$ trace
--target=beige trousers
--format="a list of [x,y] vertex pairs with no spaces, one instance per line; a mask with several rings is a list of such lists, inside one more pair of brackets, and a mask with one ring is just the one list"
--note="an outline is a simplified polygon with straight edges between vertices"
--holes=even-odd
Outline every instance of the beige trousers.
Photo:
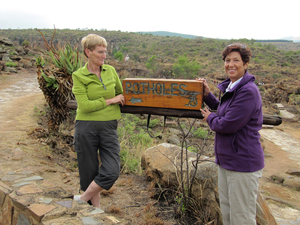
[[259,179],[262,175],[262,170],[254,172],[238,172],[224,169],[219,166],[218,176],[218,180],[219,198],[221,211],[224,225],[256,225],[256,203],[258,192],[259,183]]

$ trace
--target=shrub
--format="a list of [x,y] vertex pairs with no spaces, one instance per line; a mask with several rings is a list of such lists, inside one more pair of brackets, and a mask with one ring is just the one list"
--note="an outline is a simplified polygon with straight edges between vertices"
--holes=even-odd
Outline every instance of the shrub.
[[114,56],[115,58],[116,59],[120,61],[123,61],[124,56],[122,52],[118,51],[119,52],[116,52]]
[[289,103],[293,105],[300,105],[300,95],[292,94],[289,96]]
[[203,139],[208,137],[208,131],[201,128],[198,128],[197,130],[193,132],[194,136],[198,138],[202,138]]
[[25,40],[22,42],[22,46],[27,47],[29,47],[30,46],[29,41]]
[[144,130],[139,127],[137,127],[137,123],[139,119],[138,117],[131,114],[122,114],[122,119],[119,121],[118,132],[121,148],[120,154],[121,160],[121,167],[122,173],[128,173],[141,174],[141,167],[140,165],[142,153],[148,148],[152,146],[153,140]]
[[173,65],[173,71],[176,78],[195,78],[198,74],[199,70],[201,69],[201,65],[193,61],[191,61],[185,56],[181,56],[180,58],[179,56],[178,62]]
[[17,67],[18,63],[16,62],[6,62],[6,66],[9,67]]

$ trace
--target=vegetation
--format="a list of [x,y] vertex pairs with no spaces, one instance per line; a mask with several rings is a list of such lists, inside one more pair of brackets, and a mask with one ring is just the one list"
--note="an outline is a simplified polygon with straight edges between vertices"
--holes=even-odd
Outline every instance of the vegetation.
[[7,62],[4,64],[8,67],[15,67],[19,64],[16,62],[15,62],[9,61],[11,62]]
[[[36,28],[26,30],[5,30],[5,35],[15,42],[23,43],[28,40],[32,48],[47,48],[46,58],[40,57],[35,58],[38,71],[38,81],[51,110],[48,125],[49,131],[57,132],[61,123],[71,114],[66,105],[69,99],[74,99],[71,90],[72,84],[71,73],[83,65],[81,46],[78,46],[82,37],[90,33],[96,33],[106,38],[108,43],[108,59],[123,78],[130,77],[132,68],[146,71],[146,76],[187,79],[195,79],[195,77],[206,77],[215,81],[223,80],[223,64],[220,54],[226,45],[236,42],[241,42],[249,45],[253,53],[252,61],[249,67],[250,72],[256,75],[258,81],[268,80],[275,84],[284,78],[284,83],[292,83],[300,80],[300,50],[291,51],[279,50],[276,44],[266,43],[258,43],[253,40],[242,39],[238,40],[222,40],[208,39],[201,37],[190,39],[174,36],[168,36],[162,37],[149,34],[101,30],[58,30],[54,39],[54,29],[40,30],[41,36]],[[122,173],[128,173],[141,174],[140,160],[144,150],[158,143],[160,141],[150,138],[143,127],[146,123],[144,118],[124,113],[119,123],[118,131],[121,147],[121,155]],[[175,198],[178,208],[177,212],[181,218],[193,215],[192,209],[198,208],[199,218],[206,218],[206,209],[200,210],[202,206],[197,204],[192,200],[191,191],[193,186],[194,174],[187,168],[189,176],[185,178],[181,177],[179,182],[180,186]],[[196,164],[207,145],[207,140],[211,138],[212,134],[202,128],[194,128],[193,123],[189,125],[187,132],[183,131],[185,127],[178,122],[178,128],[182,131],[183,137],[181,143],[182,155],[191,150],[197,154]],[[295,88],[289,95],[290,104],[299,105],[299,90]],[[160,224],[160,221],[151,221],[155,212],[149,208],[149,215],[148,224]],[[132,63],[125,67],[123,62],[124,54],[129,54]],[[160,119],[153,119],[149,127],[155,129],[160,124]],[[266,88],[260,86],[261,92],[268,92]],[[110,210],[116,213],[119,209],[113,208]],[[181,165],[187,165],[182,158]],[[215,91],[216,87],[212,86],[210,90]],[[202,139],[201,143],[193,140]],[[0,30],[0,35],[3,35],[3,30]],[[281,42],[281,44],[294,44]],[[201,222],[209,223],[203,219]]]
[[[83,66],[83,62],[76,47],[72,47],[69,45],[62,47],[55,48],[52,42],[53,37],[50,44],[45,39],[42,32],[40,32],[45,42],[48,51],[47,52],[50,57],[46,63],[42,56],[37,57],[36,59],[38,79],[39,84],[47,102],[51,109],[48,122],[48,131],[55,134],[58,133],[60,124],[66,119],[69,114],[69,109],[66,103],[70,100],[74,100],[75,98],[72,92],[73,81],[72,80],[72,73],[79,68]],[[50,66],[46,66],[47,64],[56,66],[54,68]]]

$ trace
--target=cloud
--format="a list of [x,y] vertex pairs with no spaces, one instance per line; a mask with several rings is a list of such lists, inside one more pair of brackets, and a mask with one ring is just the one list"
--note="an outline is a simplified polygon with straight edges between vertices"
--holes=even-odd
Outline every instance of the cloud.
[[0,28],[3,29],[9,29],[9,28],[13,29],[17,29],[40,28],[48,28],[52,26],[53,28],[53,25],[46,19],[41,15],[36,14],[32,13],[28,13],[19,11],[18,12],[14,11],[0,11]]

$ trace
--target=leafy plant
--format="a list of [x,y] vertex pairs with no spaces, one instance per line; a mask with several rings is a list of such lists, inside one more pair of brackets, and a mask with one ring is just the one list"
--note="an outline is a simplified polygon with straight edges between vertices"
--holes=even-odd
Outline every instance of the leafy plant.
[[40,56],[36,58],[36,62],[37,66],[42,67],[42,69],[45,65],[45,61],[43,57],[41,56]]
[[116,59],[120,61],[123,61],[124,56],[122,52],[118,51],[119,52],[116,52],[114,56],[115,58]]
[[193,132],[194,136],[198,138],[202,138],[203,139],[208,137],[208,133],[210,133],[206,130],[201,129],[203,128],[198,128],[197,130]]
[[9,61],[11,62],[7,62],[4,64],[8,67],[17,67],[18,65],[18,63],[16,62]]
[[148,58],[148,62],[146,64],[147,68],[151,70],[154,76],[156,76],[156,73],[159,67],[159,63],[157,62],[156,57],[154,54],[149,60]]
[[47,87],[51,87],[57,91],[59,87],[59,85],[56,79],[55,78],[55,77],[48,76],[46,75],[42,72],[42,74],[41,72],[43,78],[46,80],[47,84],[46,88]]
[[79,53],[76,47],[72,48],[70,45],[66,45],[65,48],[60,49],[57,51],[49,51],[47,52],[51,58],[55,66],[60,69],[71,75],[74,72],[84,65],[81,57],[80,58]]
[[300,105],[300,95],[298,94],[291,94],[289,97],[289,103],[293,105]]
[[30,46],[29,41],[25,40],[22,42],[22,46],[27,47],[29,47]]
[[180,56],[178,60],[173,66],[173,72],[176,78],[185,78],[190,77],[194,78],[198,76],[199,71],[201,67],[202,66],[194,61],[190,61],[186,56]]
[[144,150],[152,146],[153,140],[144,130],[137,126],[138,120],[139,120],[136,116],[129,114],[122,114],[122,119],[119,121],[118,132],[121,148],[120,154],[122,171],[124,173],[128,173],[141,174],[140,160]]

